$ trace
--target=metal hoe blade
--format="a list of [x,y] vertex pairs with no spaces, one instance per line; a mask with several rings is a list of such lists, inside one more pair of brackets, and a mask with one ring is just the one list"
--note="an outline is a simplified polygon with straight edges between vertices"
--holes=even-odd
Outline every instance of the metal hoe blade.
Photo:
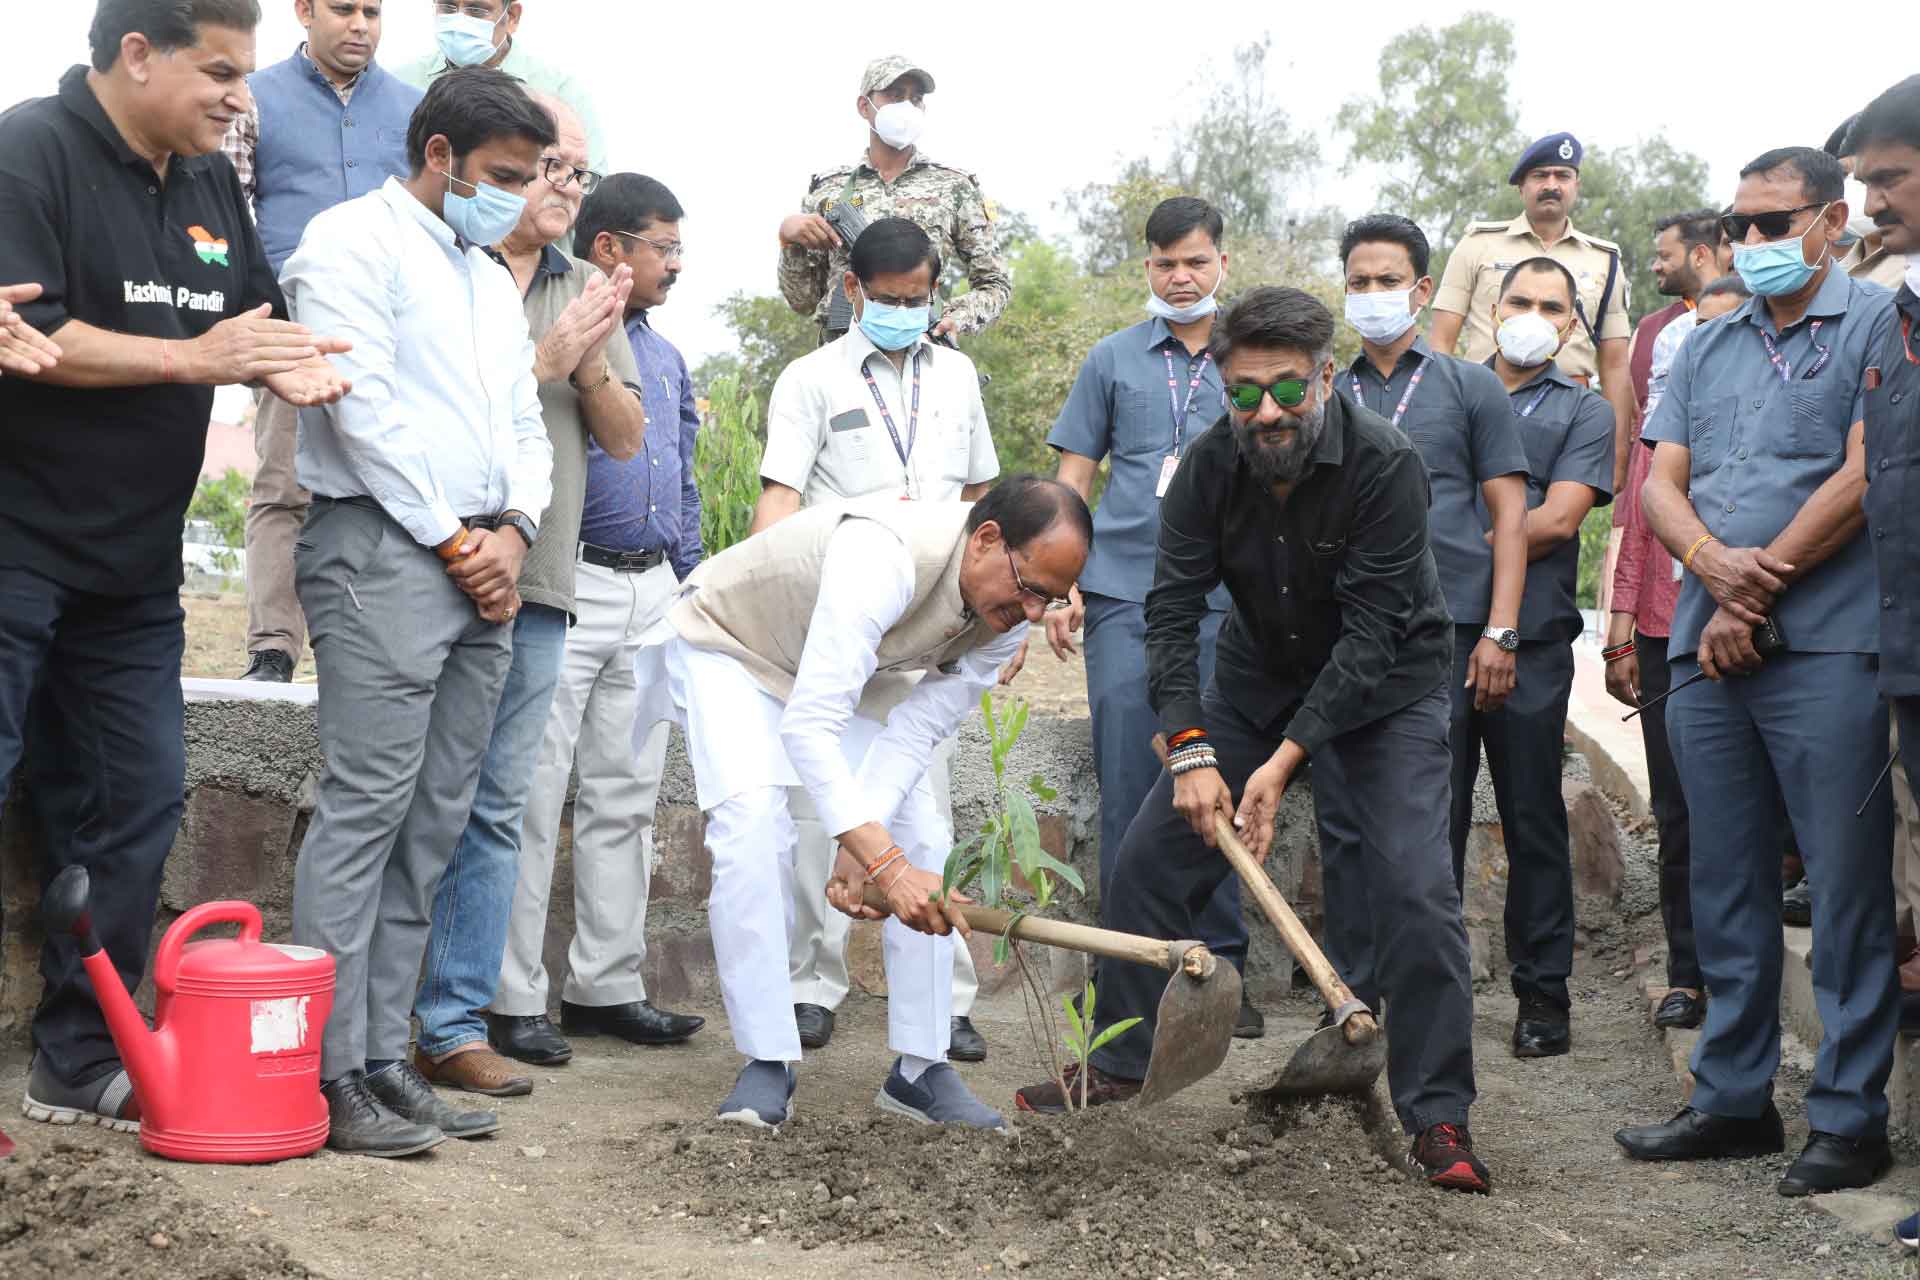
[[[1241,1001],[1241,977],[1234,965],[1209,956],[1206,963],[1211,972],[1201,977],[1191,976],[1185,969],[1176,967],[1160,1000],[1148,1071],[1137,1101],[1144,1107],[1160,1102],[1215,1071],[1226,1057]],[[1200,944],[1176,942],[1180,954]]]
[[1271,1078],[1247,1092],[1246,1098],[1271,1100],[1335,1094],[1365,1093],[1380,1075],[1386,1063],[1387,1047],[1385,1034],[1375,1036],[1369,1043],[1354,1045],[1347,1042],[1342,1025],[1332,1025],[1317,1031],[1299,1047],[1285,1066]]

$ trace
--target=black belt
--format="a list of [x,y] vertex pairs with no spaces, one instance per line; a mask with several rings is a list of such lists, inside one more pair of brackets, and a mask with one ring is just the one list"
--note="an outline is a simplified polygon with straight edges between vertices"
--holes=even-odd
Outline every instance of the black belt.
[[618,551],[581,542],[578,546],[578,558],[586,563],[624,573],[635,573],[648,571],[666,562],[665,551]]

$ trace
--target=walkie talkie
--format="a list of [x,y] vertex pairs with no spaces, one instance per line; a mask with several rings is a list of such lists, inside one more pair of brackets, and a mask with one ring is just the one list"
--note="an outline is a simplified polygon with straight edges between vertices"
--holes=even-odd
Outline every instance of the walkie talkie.
[[[1767,615],[1753,630],[1751,641],[1761,659],[1770,659],[1786,651],[1788,647],[1784,631],[1777,619]],[[1664,693],[1644,703],[1622,717],[1622,722],[1628,721],[1687,687],[1706,677],[1706,673],[1702,670]]]

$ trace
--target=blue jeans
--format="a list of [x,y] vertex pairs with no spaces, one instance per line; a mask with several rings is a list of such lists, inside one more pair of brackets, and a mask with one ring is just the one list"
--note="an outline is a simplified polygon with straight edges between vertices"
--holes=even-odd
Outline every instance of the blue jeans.
[[[1164,770],[1151,747],[1152,736],[1162,727],[1148,699],[1144,604],[1090,593],[1085,595],[1084,648],[1093,736],[1094,763],[1102,806],[1098,889],[1104,914],[1123,840],[1141,805]],[[1194,924],[1195,936],[1243,970],[1249,937],[1242,917],[1239,878],[1229,875]],[[1202,689],[1212,684],[1217,634],[1226,614],[1211,610],[1200,623],[1198,675]]]
[[419,1021],[418,1046],[428,1056],[439,1056],[487,1037],[482,1012],[492,1000],[499,977],[518,874],[522,821],[564,654],[568,618],[564,612],[539,604],[524,604],[514,624],[512,662],[496,715],[468,822],[438,887],[432,907],[431,932],[414,1012]]

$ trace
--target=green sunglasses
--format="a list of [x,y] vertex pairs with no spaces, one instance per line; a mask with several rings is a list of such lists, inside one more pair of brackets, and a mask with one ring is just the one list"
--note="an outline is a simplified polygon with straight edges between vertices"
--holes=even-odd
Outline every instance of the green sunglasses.
[[1310,383],[1308,379],[1285,379],[1266,386],[1252,382],[1237,382],[1225,385],[1225,393],[1229,404],[1238,412],[1249,413],[1259,409],[1263,396],[1270,394],[1278,406],[1285,408],[1297,406],[1305,400]]

